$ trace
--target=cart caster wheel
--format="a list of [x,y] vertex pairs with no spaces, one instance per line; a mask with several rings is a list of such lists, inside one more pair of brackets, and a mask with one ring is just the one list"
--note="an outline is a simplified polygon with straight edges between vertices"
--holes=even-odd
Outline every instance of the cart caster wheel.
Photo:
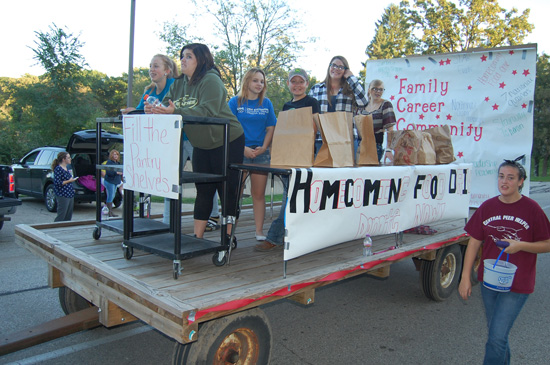
[[[237,240],[236,236],[233,236],[233,240],[231,242],[231,249],[233,250],[237,248]],[[231,236],[229,235],[227,235],[227,241],[229,241]]]
[[226,264],[227,260],[227,251],[225,250],[219,250],[213,255],[212,260],[214,265],[217,266],[223,266]]
[[101,229],[99,227],[95,227],[93,231],[93,235],[92,235],[94,239],[94,240],[98,240],[101,236]]
[[122,248],[124,257],[126,260],[130,260],[133,256],[134,250],[133,252],[133,247],[128,246],[124,244],[122,244]]
[[173,262],[173,279],[176,281],[181,273],[181,266],[180,262],[175,262],[177,261]]

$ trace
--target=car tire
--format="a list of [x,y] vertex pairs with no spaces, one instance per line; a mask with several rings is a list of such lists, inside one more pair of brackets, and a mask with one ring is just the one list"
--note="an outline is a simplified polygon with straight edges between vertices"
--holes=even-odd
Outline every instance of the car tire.
[[56,195],[55,193],[53,184],[49,184],[46,188],[45,190],[44,197],[46,207],[49,212],[57,212],[57,202]]

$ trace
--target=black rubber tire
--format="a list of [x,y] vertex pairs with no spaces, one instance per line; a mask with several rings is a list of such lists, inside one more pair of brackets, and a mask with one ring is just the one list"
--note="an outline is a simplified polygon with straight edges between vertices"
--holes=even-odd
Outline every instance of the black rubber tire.
[[59,299],[61,307],[63,311],[66,315],[77,312],[81,310],[86,309],[93,306],[93,304],[89,302],[84,298],[69,288],[65,287],[59,287]]
[[437,250],[436,259],[432,261],[423,260],[420,269],[420,280],[422,289],[427,298],[439,302],[444,300],[450,296],[457,288],[460,278],[462,267],[463,258],[462,251],[457,245],[451,245]]
[[130,260],[133,256],[134,252],[133,247],[128,246],[123,248],[123,253],[124,257],[126,260]]
[[46,207],[49,212],[57,212],[57,202],[56,195],[55,193],[53,184],[49,184],[45,189],[44,195],[44,199]]
[[94,240],[98,240],[101,236],[101,229],[99,227],[95,227],[93,231],[92,237],[93,235]]
[[[212,257],[212,261],[215,266],[224,266],[227,262],[227,258],[228,254],[226,250],[218,250]],[[222,259],[220,261],[219,254],[221,252],[225,252],[225,253]]]
[[173,354],[173,364],[211,364],[215,365],[232,363],[239,364],[269,364],[272,344],[272,333],[269,321],[263,311],[258,308],[254,308],[243,312],[237,313],[207,322],[199,326],[198,341],[184,345],[176,342]]

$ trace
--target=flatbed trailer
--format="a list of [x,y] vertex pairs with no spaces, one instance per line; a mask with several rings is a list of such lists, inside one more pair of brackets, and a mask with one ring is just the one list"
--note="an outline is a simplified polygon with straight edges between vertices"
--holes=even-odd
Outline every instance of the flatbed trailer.
[[[314,304],[316,288],[363,274],[384,277],[389,275],[391,264],[412,257],[420,274],[421,288],[428,298],[438,301],[443,300],[456,290],[462,266],[463,248],[468,238],[464,233],[464,218],[430,224],[438,232],[433,235],[405,234],[392,234],[373,237],[373,256],[363,256],[363,246],[360,240],[346,242],[290,260],[283,277],[283,249],[264,253],[253,251],[255,229],[251,209],[243,209],[238,228],[239,247],[232,253],[230,265],[219,267],[212,265],[210,254],[185,260],[182,274],[176,281],[172,277],[172,263],[156,255],[136,250],[131,260],[126,260],[121,249],[122,236],[114,232],[105,232],[98,241],[91,238],[96,221],[62,222],[50,224],[20,225],[16,226],[16,242],[49,264],[49,287],[60,288],[60,302],[66,314],[89,308],[92,304],[98,308],[100,323],[108,328],[140,319],[176,341],[173,357],[173,364],[197,363],[206,359],[210,363],[269,363],[272,340],[269,320],[258,307],[264,304],[287,298],[305,305]],[[192,231],[193,217],[184,213],[182,220],[182,232]],[[219,237],[219,231],[205,233],[206,239]]]

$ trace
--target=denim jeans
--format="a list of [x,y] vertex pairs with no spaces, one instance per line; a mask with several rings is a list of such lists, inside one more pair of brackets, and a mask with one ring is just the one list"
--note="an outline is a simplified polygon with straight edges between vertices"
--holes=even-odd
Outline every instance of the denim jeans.
[[104,183],[104,185],[106,193],[106,203],[112,203],[114,199],[116,193],[117,185],[111,183],[105,180]]
[[499,292],[489,289],[482,285],[481,292],[486,314],[488,329],[488,337],[486,345],[485,356],[483,364],[487,365],[506,364],[510,364],[510,350],[508,338],[511,329],[516,319],[528,298],[528,294],[522,294],[511,292]]
[[284,216],[287,200],[289,180],[289,176],[281,176],[281,180],[283,185],[283,193],[281,209],[278,216],[272,223],[269,229],[268,233],[266,237],[266,241],[276,245],[282,245],[284,242],[285,227],[284,222]]

